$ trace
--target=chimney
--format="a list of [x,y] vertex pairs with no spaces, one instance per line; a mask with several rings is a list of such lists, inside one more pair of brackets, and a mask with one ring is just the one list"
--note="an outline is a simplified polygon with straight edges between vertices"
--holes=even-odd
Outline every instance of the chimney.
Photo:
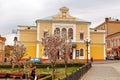
[[14,41],[17,41],[17,37],[14,37]]
[[109,20],[109,18],[105,18],[105,22],[108,22]]

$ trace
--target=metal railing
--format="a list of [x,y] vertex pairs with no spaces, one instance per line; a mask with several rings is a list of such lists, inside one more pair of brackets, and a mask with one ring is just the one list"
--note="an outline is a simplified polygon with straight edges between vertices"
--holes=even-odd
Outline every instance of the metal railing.
[[91,63],[89,63],[83,66],[83,67],[76,70],[76,71],[64,78],[60,78],[57,80],[79,80],[81,76],[82,77],[92,66]]

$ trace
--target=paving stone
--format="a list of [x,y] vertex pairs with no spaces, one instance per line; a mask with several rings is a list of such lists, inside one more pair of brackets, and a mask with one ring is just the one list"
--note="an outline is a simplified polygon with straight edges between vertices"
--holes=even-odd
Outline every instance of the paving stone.
[[101,62],[97,63],[94,63],[92,67],[80,80],[120,80],[120,61],[115,62],[117,61],[113,62],[115,61],[112,62],[112,61],[107,62],[109,61],[107,61],[100,63]]

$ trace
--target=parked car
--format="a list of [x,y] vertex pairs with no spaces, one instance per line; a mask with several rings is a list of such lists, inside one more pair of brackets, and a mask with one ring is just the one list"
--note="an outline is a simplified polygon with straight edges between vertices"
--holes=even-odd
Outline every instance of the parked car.
[[41,63],[41,59],[39,58],[31,58],[31,62],[34,64],[40,64]]
[[120,57],[118,56],[114,56],[115,61],[116,60],[120,60]]

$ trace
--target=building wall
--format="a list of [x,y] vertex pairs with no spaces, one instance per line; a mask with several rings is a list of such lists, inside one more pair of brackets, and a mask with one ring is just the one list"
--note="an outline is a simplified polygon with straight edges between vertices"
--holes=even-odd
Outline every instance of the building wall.
[[76,41],[80,41],[80,32],[83,32],[84,34],[84,39],[81,41],[85,41],[83,40],[87,39],[89,31],[88,30],[88,25],[83,23],[79,24],[76,24]]
[[[79,52],[79,56],[76,55],[75,59],[87,59],[87,53],[86,48],[87,50],[86,44],[82,43],[83,44],[77,44],[76,46],[76,50],[78,50]],[[80,48],[81,49],[83,49],[83,56],[80,56]]]
[[100,30],[97,31],[91,30],[90,37],[90,41],[91,39],[90,44],[90,54],[91,58],[93,58],[95,60],[104,60],[106,56],[105,53],[105,32],[103,31],[98,31]]
[[39,28],[39,30],[40,34],[39,32],[40,40],[43,38],[44,38],[44,31],[49,31],[47,32],[52,33],[52,23],[50,22],[40,22],[39,26],[38,24]]
[[115,33],[111,35],[107,36],[106,41],[107,39],[106,43],[107,41],[107,48],[112,48],[110,49],[114,48],[118,48],[116,47],[120,46],[120,32],[116,32],[118,33]]
[[32,56],[34,59],[36,56],[36,44],[37,40],[36,36],[38,35],[36,35],[37,31],[36,33],[36,27],[32,28],[31,29],[31,26],[29,30],[28,27],[26,27],[22,26],[24,27],[19,27],[18,31],[19,35],[18,33],[19,37],[19,41],[20,41],[24,44],[26,48],[26,52],[24,58],[27,58]]
[[108,22],[108,35],[115,34],[113,33],[120,32],[120,22]]
[[97,29],[104,30],[102,29],[106,30],[106,35],[110,35],[117,32],[120,32],[120,21],[116,20],[118,19],[105,18],[105,21],[94,29]]

